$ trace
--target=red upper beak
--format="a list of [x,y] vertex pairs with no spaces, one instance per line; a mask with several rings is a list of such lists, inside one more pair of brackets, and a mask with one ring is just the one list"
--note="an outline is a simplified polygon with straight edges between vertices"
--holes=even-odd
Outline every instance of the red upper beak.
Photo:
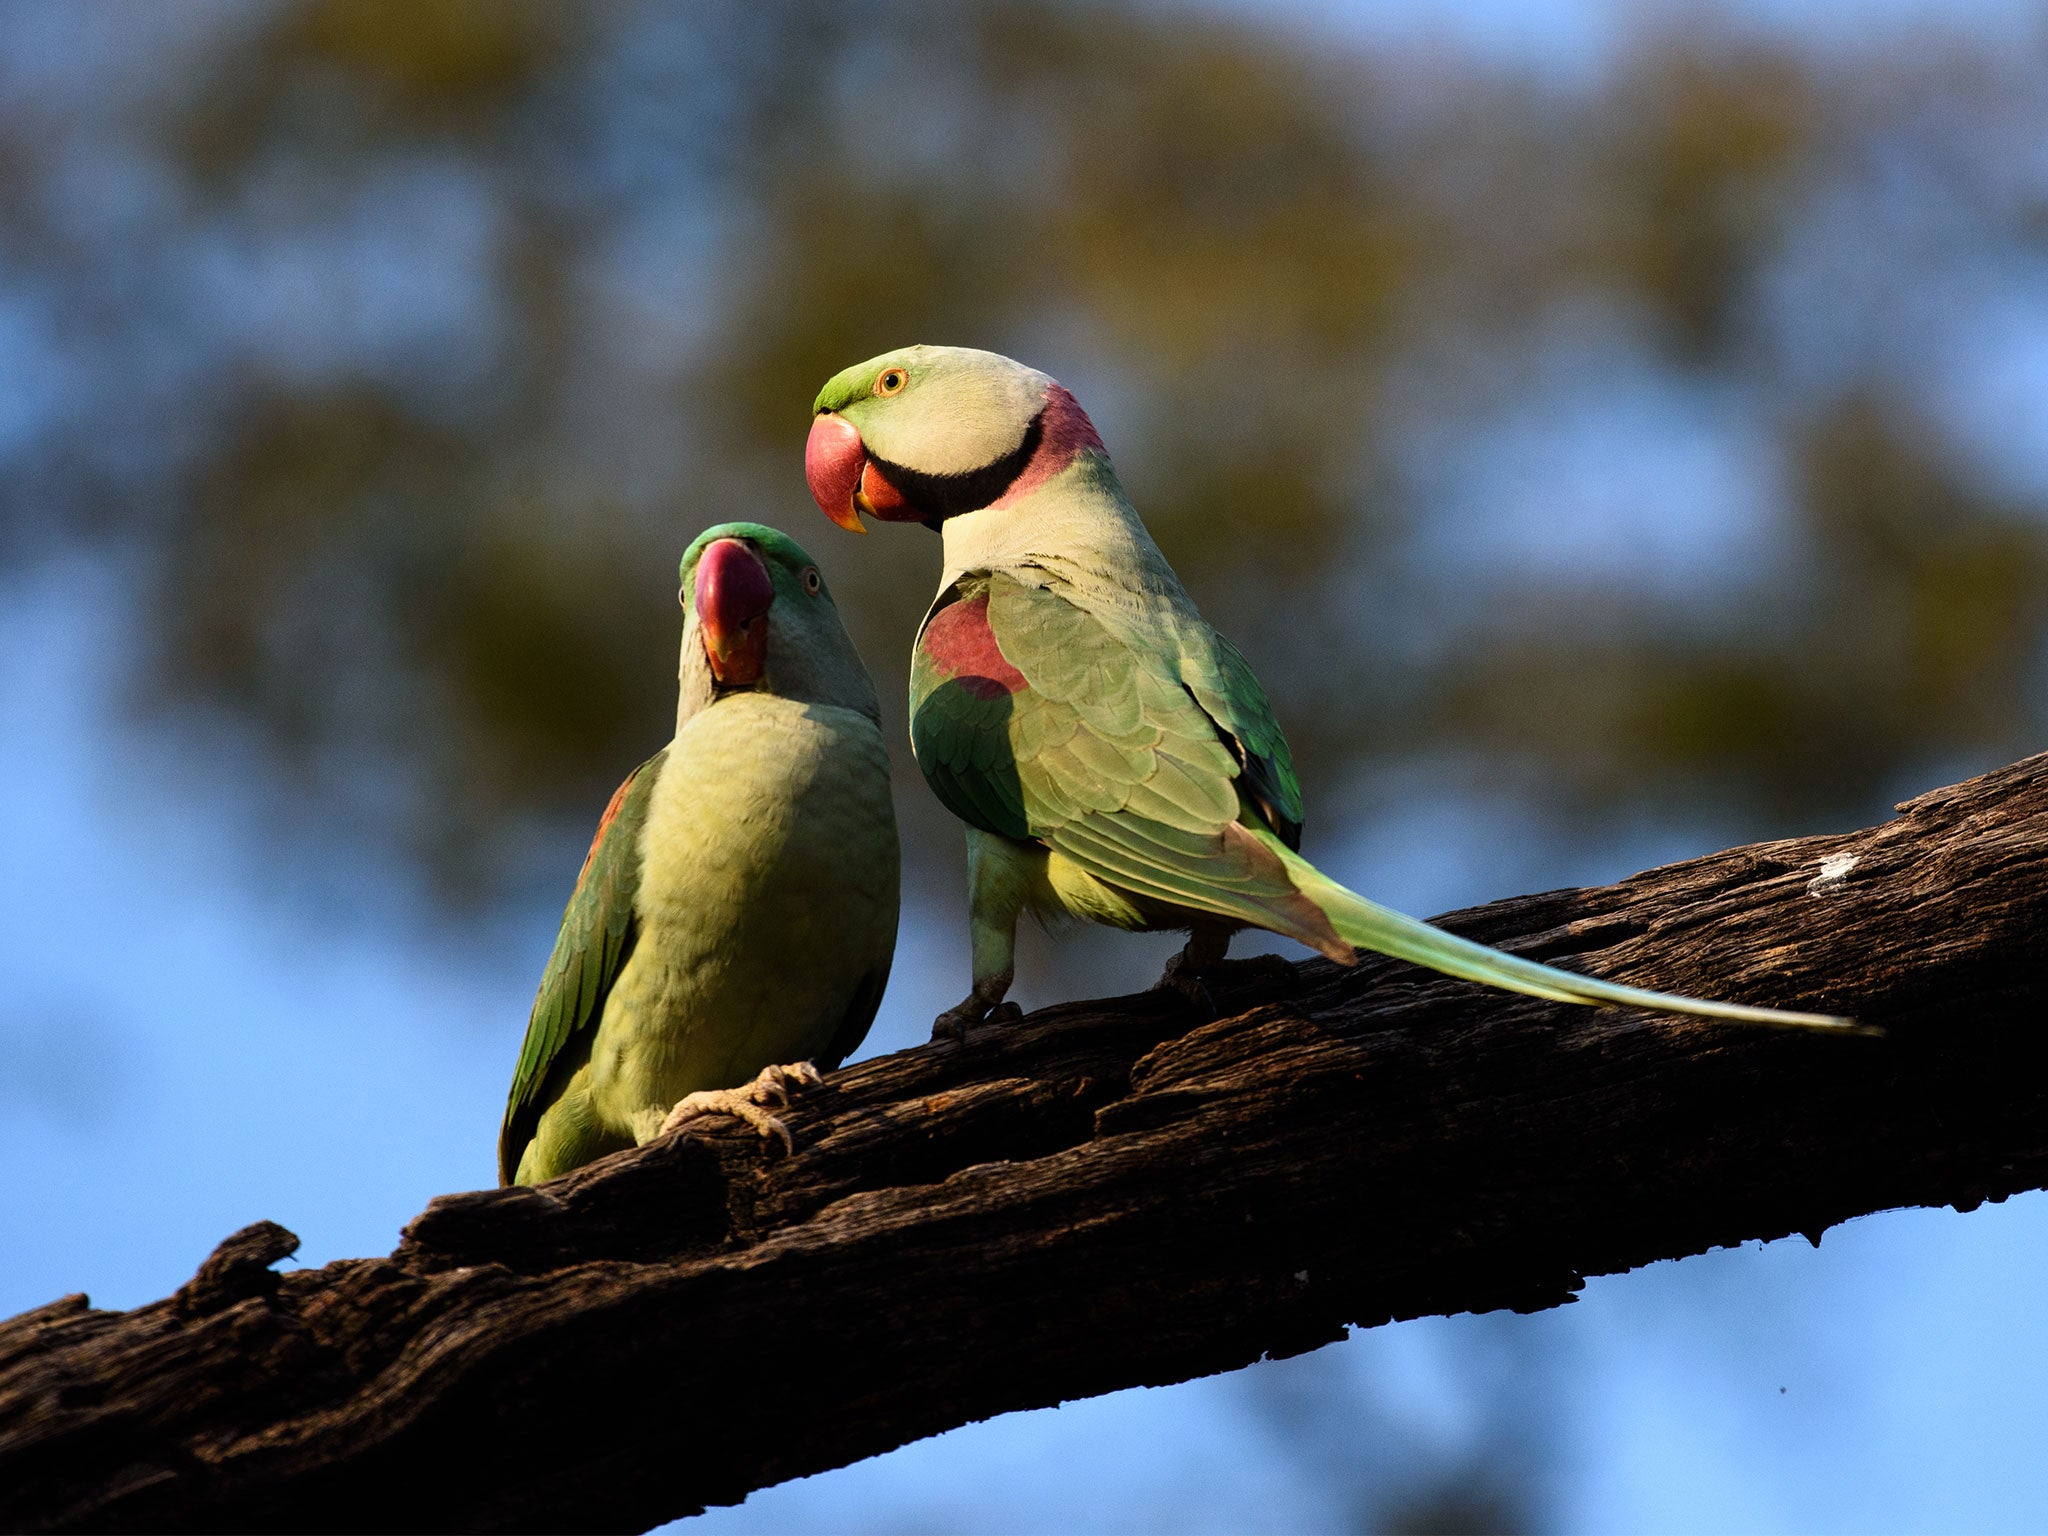
[[737,538],[720,538],[707,547],[698,561],[694,580],[694,602],[706,656],[715,677],[721,684],[738,685],[759,682],[765,665],[767,613],[774,599],[774,587],[764,563],[751,547]]
[[860,534],[866,531],[853,501],[867,460],[858,430],[843,418],[830,413],[817,416],[810,432],[805,452],[805,472],[813,497],[826,516],[841,527]]
[[854,532],[865,532],[861,512],[892,521],[919,521],[920,516],[868,456],[857,427],[842,417],[829,412],[816,417],[807,442],[805,458],[806,477],[815,500],[826,516],[839,526]]

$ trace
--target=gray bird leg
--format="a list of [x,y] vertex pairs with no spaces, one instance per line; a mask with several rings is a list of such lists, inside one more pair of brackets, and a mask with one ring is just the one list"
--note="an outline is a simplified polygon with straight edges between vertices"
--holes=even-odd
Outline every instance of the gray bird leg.
[[1213,1016],[1216,1011],[1214,1001],[1202,979],[1202,973],[1211,970],[1225,959],[1232,930],[1223,926],[1198,923],[1192,927],[1186,945],[1170,959],[1154,989],[1174,991],[1197,1011]]
[[1018,1005],[1003,1001],[1014,979],[1015,931],[1029,885],[1029,853],[1010,840],[969,827],[967,838],[973,985],[967,998],[935,1019],[932,1038],[964,1041],[969,1027],[984,1022],[1009,1022],[1023,1015]]

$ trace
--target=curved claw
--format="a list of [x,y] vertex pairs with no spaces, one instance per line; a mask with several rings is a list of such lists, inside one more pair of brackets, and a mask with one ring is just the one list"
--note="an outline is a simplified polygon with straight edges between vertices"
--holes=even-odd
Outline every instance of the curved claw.
[[934,1022],[931,1038],[935,1041],[943,1039],[964,1043],[970,1026],[1011,1023],[1023,1018],[1023,1011],[1018,1003],[1006,1001],[989,1006],[972,996],[961,1004],[938,1015]]
[[787,1153],[794,1153],[794,1138],[787,1125],[763,1106],[787,1104],[797,1089],[818,1086],[823,1077],[812,1062],[786,1064],[772,1064],[763,1068],[751,1082],[736,1089],[700,1090],[687,1095],[675,1104],[664,1121],[659,1134],[667,1135],[695,1118],[717,1115],[734,1117],[754,1128],[761,1137],[781,1139]]
[[1015,974],[1007,969],[994,975],[977,979],[967,998],[939,1015],[934,1022],[932,1040],[946,1039],[964,1043],[969,1027],[984,1022],[1008,1023],[1022,1017],[1022,1010],[1016,1003],[1003,1001]]

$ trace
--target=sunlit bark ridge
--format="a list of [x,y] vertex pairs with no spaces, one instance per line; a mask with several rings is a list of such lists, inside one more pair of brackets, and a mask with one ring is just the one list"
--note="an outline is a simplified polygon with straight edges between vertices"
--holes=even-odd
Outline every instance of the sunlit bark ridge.
[[70,1297],[0,1325],[0,1529],[635,1529],[1003,1411],[1198,1375],[1311,1348],[1387,1318],[1568,1302],[1586,1277],[1749,1239],[1805,1233],[1887,1206],[1975,1204],[2048,1183],[2048,755],[1915,799],[1879,828],[1739,848],[1604,887],[1521,897],[1452,916],[1446,926],[1519,952],[1664,990],[1853,1013],[1890,1031],[1883,1039],[1818,1037],[1536,1003],[1379,961],[1244,972],[1217,985],[1213,1022],[1166,994],[1078,1004],[843,1070],[792,1110],[795,1155],[743,1133],[684,1134],[532,1189],[449,1195],[430,1204],[393,1254],[279,1276],[270,1268],[297,1240],[271,1223],[236,1233],[175,1296],[124,1314]]

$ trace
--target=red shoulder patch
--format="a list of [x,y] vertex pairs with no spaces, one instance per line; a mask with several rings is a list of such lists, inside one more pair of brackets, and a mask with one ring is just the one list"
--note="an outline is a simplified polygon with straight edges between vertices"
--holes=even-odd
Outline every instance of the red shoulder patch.
[[578,876],[579,887],[607,833],[623,804],[638,775],[639,769],[625,779],[612,796],[601,818]]
[[1017,694],[1029,686],[1026,679],[1003,656],[987,619],[987,593],[981,593],[940,610],[926,626],[918,644],[929,659],[976,698],[987,699]]

